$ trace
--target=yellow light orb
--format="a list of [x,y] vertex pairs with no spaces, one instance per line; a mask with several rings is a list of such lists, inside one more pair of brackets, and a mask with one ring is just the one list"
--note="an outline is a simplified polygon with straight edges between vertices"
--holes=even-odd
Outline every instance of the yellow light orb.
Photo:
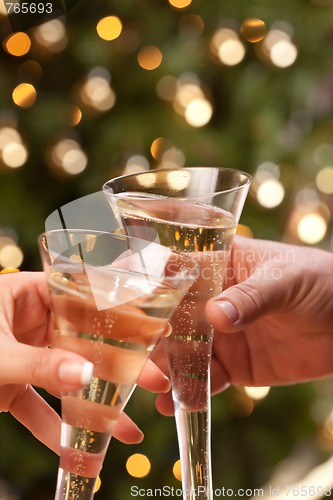
[[234,66],[240,63],[244,59],[246,51],[244,46],[242,42],[238,39],[229,38],[220,44],[218,51],[218,57],[222,63],[228,66]]
[[173,474],[176,479],[180,481],[182,480],[181,469],[181,463],[180,459],[174,463],[173,470]]
[[248,18],[243,22],[241,26],[240,31],[244,39],[252,43],[255,43],[262,40],[264,38],[266,31],[266,27],[265,22],[259,19],[255,18]]
[[22,83],[18,85],[13,91],[12,96],[14,102],[17,106],[25,108],[31,107],[35,102],[37,95],[36,88],[35,90],[34,86],[28,83]]
[[130,475],[134,477],[141,478],[146,476],[150,473],[151,466],[150,462],[147,456],[139,453],[136,453],[129,457],[126,463],[126,467],[127,471]]
[[139,52],[137,58],[139,65],[144,69],[149,70],[153,70],[160,66],[163,57],[159,47],[149,45],[142,48]]
[[101,480],[99,476],[98,476],[96,480],[96,483],[94,489],[94,493],[95,493],[100,489],[101,485]]
[[22,32],[16,32],[8,37],[3,43],[5,50],[10,54],[19,57],[24,55],[29,52],[31,46],[31,42],[29,37],[26,33]]
[[181,9],[188,7],[192,2],[192,0],[169,0],[170,5],[176,8]]
[[100,38],[104,40],[109,41],[113,40],[119,37],[122,31],[123,26],[121,20],[116,16],[108,16],[101,19],[96,26],[96,30]]
[[7,267],[3,269],[0,272],[0,274],[6,274],[19,272],[21,271],[17,268],[13,267]]

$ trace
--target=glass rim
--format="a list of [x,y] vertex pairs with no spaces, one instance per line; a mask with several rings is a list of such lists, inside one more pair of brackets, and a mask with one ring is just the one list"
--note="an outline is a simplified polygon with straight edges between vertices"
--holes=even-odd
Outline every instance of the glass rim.
[[161,244],[161,243],[130,235],[125,234],[121,232],[108,231],[102,230],[93,229],[77,228],[72,229],[70,228],[59,228],[43,232],[38,235],[37,240],[39,247],[43,247],[45,251],[45,249],[42,244],[43,238],[45,238],[47,234],[63,233],[67,232],[70,234],[77,233],[83,233],[95,235],[104,235],[106,234],[116,238],[130,241],[134,241],[146,242],[147,246],[152,244],[162,248],[170,253],[179,256],[183,259],[185,264],[189,266],[189,268],[193,269],[197,267],[197,265],[191,257],[189,253],[181,252],[180,251],[166,246]]
[[[214,196],[221,194],[225,194],[243,189],[250,185],[253,179],[252,175],[245,171],[239,169],[235,169],[227,167],[206,167],[197,165],[199,166],[191,166],[179,168],[161,168],[143,171],[140,171],[136,173],[127,174],[115,177],[105,182],[102,187],[103,192],[111,195],[116,196],[121,194],[126,195],[126,190],[122,193],[118,192],[119,193],[110,192],[111,188],[110,185],[122,179],[134,178],[134,177],[146,174],[165,172],[187,171],[203,169],[212,170],[216,170],[220,172],[225,172],[235,174],[243,175],[245,179],[241,185],[233,187],[226,189],[222,189],[210,194]],[[189,197],[192,199],[199,199],[207,196],[207,193]],[[139,193],[144,196],[145,191]],[[180,195],[179,199],[183,198]],[[131,196],[132,198],[136,196]]]

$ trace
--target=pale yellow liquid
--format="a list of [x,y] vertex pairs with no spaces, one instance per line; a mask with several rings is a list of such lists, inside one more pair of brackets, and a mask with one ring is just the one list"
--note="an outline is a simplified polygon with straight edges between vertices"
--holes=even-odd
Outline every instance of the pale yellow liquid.
[[[81,390],[62,394],[62,414],[63,420],[60,465],[58,487],[56,498],[75,499],[92,498],[92,488],[103,464],[103,460],[118,417],[132,393],[139,375],[147,358],[167,324],[167,320],[180,300],[180,292],[176,289],[157,283],[153,283],[126,272],[122,273],[110,271],[107,275],[108,290],[97,290],[93,296],[86,274],[72,275],[68,273],[54,272],[49,278],[49,282],[55,321],[55,330],[52,342],[53,346],[76,352],[92,362],[94,366],[92,382]],[[102,293],[104,297],[104,304],[109,302],[109,308],[97,311],[96,304]],[[116,289],[120,292],[122,301],[113,307]],[[124,302],[127,293],[129,301]]]
[[212,328],[205,318],[205,306],[208,300],[222,291],[225,273],[236,228],[236,224],[232,215],[216,207],[177,199],[127,193],[115,196],[115,209],[124,226],[124,230],[130,235],[145,238],[157,238],[158,242],[181,252],[186,252],[190,258],[197,262],[199,267],[197,278],[178,307],[171,320],[173,334],[164,341],[168,343],[168,354],[171,373],[173,377],[173,389],[177,404],[184,410],[206,411],[207,366],[211,357]]

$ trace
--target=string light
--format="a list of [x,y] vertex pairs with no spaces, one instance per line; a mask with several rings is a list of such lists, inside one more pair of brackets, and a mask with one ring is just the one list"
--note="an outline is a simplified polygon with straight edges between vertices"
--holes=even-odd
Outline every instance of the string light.
[[63,51],[66,47],[68,43],[68,39],[65,26],[61,20],[57,19],[54,19],[48,22],[43,23],[36,27],[34,31],[34,38],[37,43],[51,52],[56,53]]
[[255,43],[262,40],[266,33],[266,27],[265,22],[260,19],[256,18],[248,18],[241,24],[240,31],[245,40],[250,42]]
[[318,188],[322,193],[327,194],[333,194],[333,167],[328,166],[322,169],[317,173],[316,180],[316,184]]
[[245,392],[251,399],[255,400],[259,400],[263,399],[267,396],[270,391],[270,387],[266,386],[258,387],[251,387],[245,386],[244,389]]
[[8,53],[15,56],[19,57],[24,55],[28,53],[30,49],[31,45],[31,41],[29,37],[26,33],[22,32],[16,32],[8,37],[3,43],[3,46]]
[[170,5],[174,7],[179,9],[183,9],[189,6],[192,2],[192,0],[168,0]]
[[29,83],[22,83],[16,86],[12,93],[12,97],[15,104],[20,107],[25,108],[31,107],[35,103],[37,96],[37,92],[33,85]]
[[101,39],[108,41],[114,40],[119,37],[122,31],[123,26],[121,20],[116,16],[108,16],[101,19],[98,23],[96,27],[97,33]]
[[179,458],[174,464],[173,469],[173,474],[176,479],[180,481],[182,480],[181,469],[181,462]]
[[266,208],[274,208],[281,204],[283,200],[285,195],[285,191],[284,187],[281,182],[276,179],[265,179],[259,186],[257,190],[257,199],[260,204]]
[[297,232],[298,236],[302,242],[312,245],[316,244],[322,241],[326,234],[327,230],[327,223],[323,215],[317,212],[311,212],[302,216],[298,223],[297,228]]
[[149,45],[142,48],[139,52],[137,57],[138,63],[143,69],[149,70],[153,70],[159,67],[162,61],[162,54],[159,48],[155,46]]
[[136,453],[131,456],[127,459],[126,466],[127,471],[130,475],[134,477],[141,478],[146,476],[150,473],[151,466],[150,462],[147,456],[142,454]]

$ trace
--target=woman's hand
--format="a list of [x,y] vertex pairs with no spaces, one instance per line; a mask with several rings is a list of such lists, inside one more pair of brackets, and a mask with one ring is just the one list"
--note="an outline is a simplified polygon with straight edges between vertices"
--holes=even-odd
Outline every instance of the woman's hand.
[[[61,418],[35,390],[32,386],[42,387],[54,394],[59,394],[63,390],[77,390],[90,381],[92,373],[92,364],[74,353],[55,348],[49,349],[52,326],[50,305],[47,282],[44,273],[34,272],[17,273],[0,275],[0,411],[8,411],[25,426],[41,441],[58,454],[60,450],[60,430]],[[150,360],[139,380],[140,385],[155,392],[166,391],[170,388],[170,382]],[[113,436],[126,443],[136,443],[142,440],[143,434],[125,413],[121,413]]]

